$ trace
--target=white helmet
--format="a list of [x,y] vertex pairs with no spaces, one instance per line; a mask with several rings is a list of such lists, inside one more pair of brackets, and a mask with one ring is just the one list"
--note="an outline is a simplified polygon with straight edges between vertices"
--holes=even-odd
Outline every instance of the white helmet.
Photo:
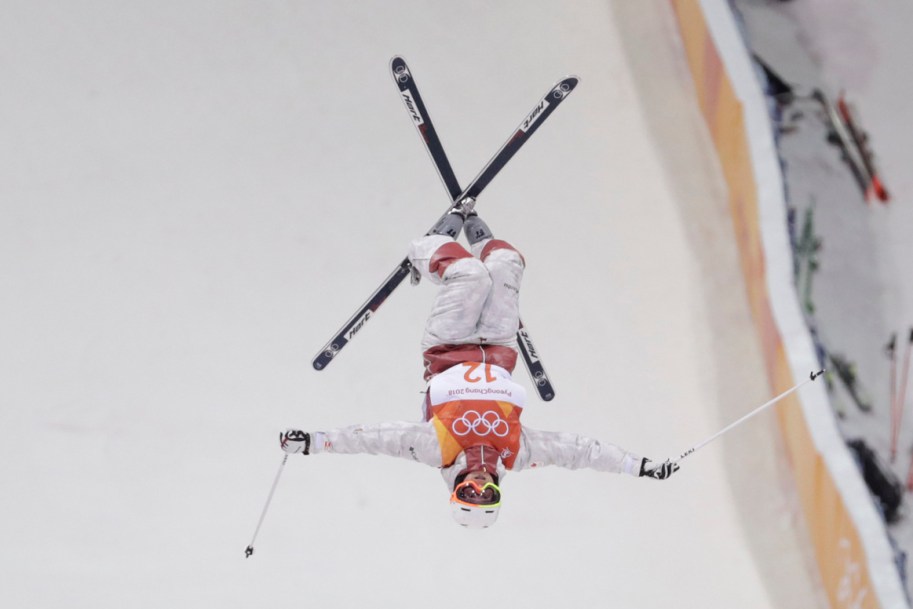
[[500,508],[501,498],[500,488],[492,482],[482,485],[475,481],[467,480],[456,485],[450,499],[452,516],[457,523],[468,528],[488,528],[496,522]]

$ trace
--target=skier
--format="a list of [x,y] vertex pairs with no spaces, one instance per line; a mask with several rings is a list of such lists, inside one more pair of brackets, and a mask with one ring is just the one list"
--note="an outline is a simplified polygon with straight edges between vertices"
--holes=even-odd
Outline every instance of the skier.
[[[525,389],[510,378],[517,360],[516,335],[519,328],[519,291],[525,264],[522,255],[508,242],[494,238],[487,224],[475,213],[473,199],[464,199],[425,236],[412,242],[409,253],[416,281],[420,276],[440,286],[422,340],[426,386],[422,422],[388,422],[373,426],[357,425],[329,431],[308,433],[294,428],[280,434],[280,445],[286,453],[366,453],[408,458],[440,468],[449,490],[452,515],[458,524],[472,528],[490,527],[496,521],[501,503],[500,483],[507,471],[554,465],[571,469],[586,468],[665,480],[679,468],[669,460],[659,464],[610,444],[570,433],[537,431],[521,425],[519,417],[525,404]],[[472,253],[455,241],[463,229]]]

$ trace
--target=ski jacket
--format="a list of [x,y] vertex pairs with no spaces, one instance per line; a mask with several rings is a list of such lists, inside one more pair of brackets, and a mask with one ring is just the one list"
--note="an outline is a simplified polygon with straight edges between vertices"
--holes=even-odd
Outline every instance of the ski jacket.
[[525,388],[513,382],[507,370],[491,364],[464,362],[433,377],[429,383],[424,406],[425,422],[387,422],[374,425],[356,425],[312,434],[311,453],[372,454],[404,458],[440,468],[448,487],[452,488],[455,478],[471,466],[488,470],[501,480],[506,472],[553,465],[570,469],[589,468],[601,471],[638,475],[641,458],[617,446],[572,433],[539,431],[521,425],[520,419],[526,396]]

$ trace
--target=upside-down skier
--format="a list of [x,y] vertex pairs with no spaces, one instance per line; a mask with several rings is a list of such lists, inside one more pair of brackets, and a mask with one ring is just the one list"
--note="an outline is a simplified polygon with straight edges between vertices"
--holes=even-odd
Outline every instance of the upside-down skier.
[[[571,433],[538,431],[522,426],[519,418],[526,401],[526,390],[510,378],[517,360],[516,335],[520,325],[519,292],[526,261],[510,243],[495,238],[486,223],[475,213],[472,198],[461,201],[425,236],[410,243],[409,260],[418,276],[440,286],[422,340],[426,386],[422,422],[387,422],[371,426],[358,425],[327,431],[309,432],[291,429],[280,434],[280,445],[286,453],[380,454],[411,459],[439,468],[450,492],[451,513],[458,524],[473,528],[489,527],[496,521],[501,503],[501,482],[506,472],[553,465],[570,469],[587,468],[663,480],[679,469],[677,464],[668,460],[658,464],[614,445]],[[471,250],[455,241],[463,229]]]

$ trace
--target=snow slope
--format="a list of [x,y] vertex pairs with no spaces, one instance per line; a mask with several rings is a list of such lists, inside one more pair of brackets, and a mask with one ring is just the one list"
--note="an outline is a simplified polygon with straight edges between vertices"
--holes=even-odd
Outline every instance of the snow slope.
[[341,455],[289,460],[251,560],[242,557],[281,457],[275,435],[289,425],[310,429],[419,417],[422,384],[418,343],[433,289],[402,287],[326,372],[312,371],[309,358],[403,256],[409,239],[426,231],[447,200],[386,71],[394,53],[407,57],[459,178],[468,182],[556,78],[576,72],[582,84],[486,191],[478,207],[499,236],[515,241],[527,258],[522,311],[558,390],[555,402],[529,404],[523,419],[532,428],[576,430],[655,458],[673,457],[769,397],[750,325],[718,169],[708,146],[666,3],[576,2],[572,11],[557,3],[213,2],[180,2],[16,3],[0,22],[0,131],[0,282],[0,526],[4,605],[25,607],[245,607],[287,603],[329,606],[459,607],[478,597],[506,606],[605,605],[628,607],[810,607],[820,603],[772,417],[763,417],[685,460],[681,473],[665,484],[583,471],[546,470],[509,475],[500,523],[488,532],[465,531],[452,524],[438,472],[406,461]]
[[[899,435],[897,460],[891,463],[891,375],[884,349],[892,334],[897,334],[898,370],[902,370],[904,352],[913,317],[913,285],[907,268],[913,252],[913,241],[909,238],[913,209],[909,204],[913,183],[909,170],[909,57],[911,44],[908,25],[913,17],[913,4],[883,0],[861,4],[841,0],[782,3],[759,0],[738,0],[751,48],[801,93],[817,88],[834,97],[842,92],[858,112],[857,120],[869,136],[869,143],[892,199],[888,204],[866,204],[838,150],[826,142],[827,127],[812,104],[796,103],[784,113],[793,128],[779,139],[790,201],[803,221],[808,210],[813,210],[815,236],[822,241],[809,296],[814,309],[810,316],[825,347],[855,364],[859,391],[870,399],[871,411],[859,410],[840,382],[830,396],[843,434],[849,439],[863,439],[902,483],[908,478],[913,430],[909,423],[910,391]],[[886,528],[902,553],[913,550],[913,522],[906,496],[895,521]],[[905,567],[907,593],[913,592]]]

